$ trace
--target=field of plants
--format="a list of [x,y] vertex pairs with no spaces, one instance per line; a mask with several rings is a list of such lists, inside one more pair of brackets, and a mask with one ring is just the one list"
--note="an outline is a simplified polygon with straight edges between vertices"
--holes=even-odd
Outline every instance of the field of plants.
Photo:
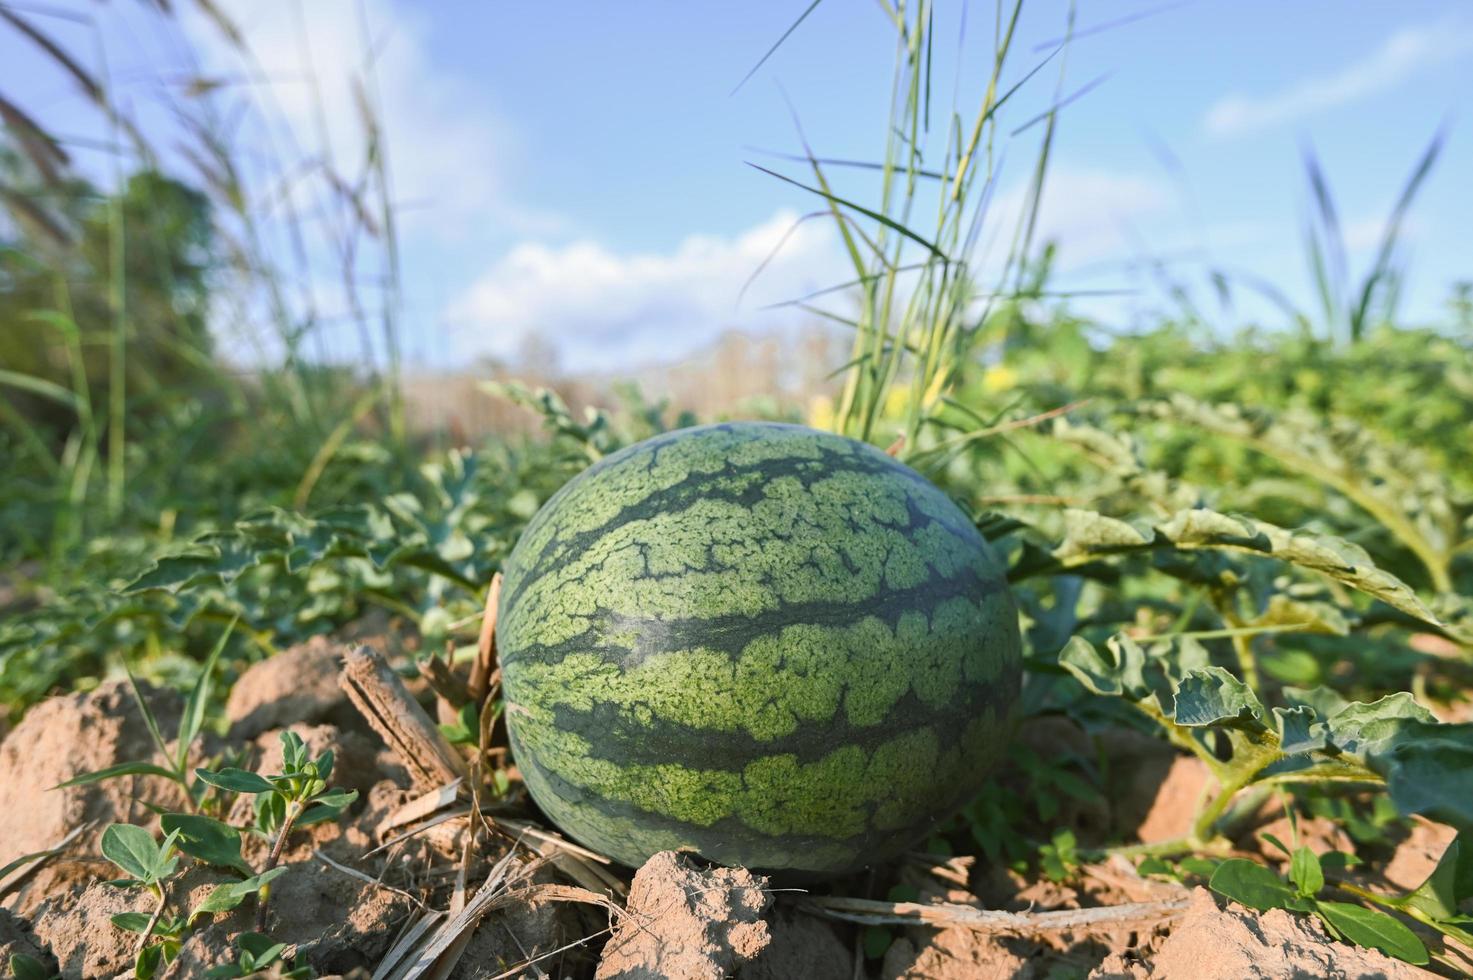
[[[1301,310],[1264,282],[1170,280],[1149,330],[1112,332],[1052,287],[1052,249],[1033,228],[1057,113],[1045,113],[1032,193],[1000,273],[974,261],[1008,99],[1044,67],[1009,49],[1018,6],[1001,5],[992,80],[969,111],[933,106],[929,4],[883,3],[897,30],[894,96],[872,198],[853,200],[834,189],[844,163],[810,153],[770,172],[809,191],[853,263],[852,281],[792,302],[853,340],[828,397],[699,417],[629,390],[584,411],[548,388],[487,380],[480,396],[521,406],[537,429],[471,443],[406,425],[392,316],[355,311],[383,357],[372,366],[338,367],[312,356],[314,317],[286,297],[277,253],[221,120],[189,114],[188,174],[141,166],[107,190],[72,169],[64,140],[0,93],[0,783],[0,971],[21,978],[122,976],[599,977],[1453,977],[1473,974],[1473,803],[1473,303],[1464,284],[1435,323],[1400,316],[1401,232],[1442,145],[1435,137],[1407,176],[1371,267],[1353,274],[1325,176],[1309,162],[1306,258],[1318,305]],[[850,499],[824,532],[826,551],[788,562],[778,536],[743,551],[781,490],[816,497],[876,473],[900,481],[919,568],[911,585],[853,592],[885,517]],[[691,444],[687,426],[739,420],[797,423],[835,435],[806,470],[775,449],[714,441],[713,461],[661,484],[659,459]],[[382,155],[369,152],[361,175],[322,177],[347,256],[394,256]],[[985,617],[944,636],[941,592],[962,580],[937,557],[976,529],[993,555],[983,578],[1016,605],[1017,634]],[[887,707],[861,722],[856,691],[888,685],[866,630],[898,635],[919,607],[935,675],[903,674]],[[42,19],[0,4],[0,19],[61,62],[111,119],[116,139],[148,142]],[[558,627],[587,593],[598,610],[679,600],[685,617],[620,618],[598,641],[638,652],[625,662]],[[263,360],[246,372],[215,348],[222,323],[267,323]],[[906,814],[942,780],[980,790],[877,838],[886,808]],[[1016,690],[948,662],[980,645],[1022,673]],[[777,593],[784,632],[760,635],[745,607]],[[1273,321],[1239,328],[1235,298],[1273,295]],[[642,569],[585,559],[627,533]],[[677,637],[742,662],[668,659]],[[723,766],[776,740],[797,746],[728,775]],[[533,518],[560,489],[580,486],[572,515]],[[885,583],[901,577],[893,549],[880,557]],[[601,755],[589,745],[646,732]],[[871,446],[849,460],[839,435]]]

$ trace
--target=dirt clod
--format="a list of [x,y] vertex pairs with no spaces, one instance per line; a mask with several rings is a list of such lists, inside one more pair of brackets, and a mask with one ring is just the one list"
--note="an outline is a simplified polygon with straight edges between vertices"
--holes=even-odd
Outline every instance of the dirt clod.
[[268,932],[275,940],[298,946],[299,961],[309,964],[321,974],[346,973],[360,966],[371,970],[382,958],[411,907],[407,901],[396,894],[354,878],[315,860],[292,865],[287,873],[273,883]]
[[1453,828],[1418,818],[1412,822],[1410,833],[1397,847],[1391,859],[1382,871],[1383,877],[1392,885],[1403,890],[1411,890],[1420,886],[1437,866],[1448,846],[1457,835]]
[[67,980],[115,976],[125,970],[131,971],[137,937],[112,925],[109,918],[123,912],[152,912],[150,900],[142,891],[119,888],[97,880],[79,893],[65,894],[44,904],[33,922],[33,930],[39,942],[50,948],[58,963],[61,976]]
[[769,921],[770,942],[752,961],[740,967],[736,975],[739,980],[788,980],[793,977],[808,980],[849,980],[853,976],[851,952],[828,925],[810,916],[779,909]]
[[[92,821],[92,829],[72,843],[72,853],[96,853],[96,840],[104,824],[114,821],[131,821],[147,824],[152,818],[142,802],[177,805],[171,784],[152,776],[123,777],[86,786],[51,789],[76,776],[127,761],[157,761],[157,752],[126,681],[112,681],[90,692],[52,699],[35,706],[0,745],[0,867],[18,857],[53,847],[73,828]],[[182,703],[176,694],[140,685],[164,733],[176,731]]]
[[965,928],[951,928],[938,931],[926,938],[901,938],[892,943],[883,960],[881,975],[886,980],[1007,980],[1014,978],[1025,980],[1036,975],[1028,960],[1026,945],[1018,940],[981,933]]
[[[603,919],[594,916],[586,923],[581,917],[583,909],[570,903],[554,902],[530,902],[515,904],[487,915],[480,922],[450,976],[450,980],[490,980],[522,967],[513,977],[587,976],[589,954],[582,948],[566,949],[568,945],[581,936],[596,932]],[[553,876],[544,869],[534,876],[533,881],[552,882]]]
[[1419,980],[1433,975],[1376,951],[1332,941],[1316,920],[1277,909],[1258,915],[1230,902],[1222,910],[1208,890],[1195,888],[1186,914],[1177,924],[1153,960],[1151,977],[1173,980],[1273,980],[1286,977],[1314,977],[1332,980]]
[[668,851],[653,855],[634,876],[625,916],[607,945],[597,972],[598,980],[644,980],[648,978],[679,977],[691,980],[720,980],[756,958],[768,945],[772,936],[764,917],[771,903],[764,878],[741,868],[701,868],[687,856]]
[[315,637],[305,643],[296,645],[250,667],[232,687],[226,706],[226,713],[232,738],[251,739],[269,730],[301,723],[313,724],[330,723],[341,726],[361,723],[338,684],[344,646],[322,637]]

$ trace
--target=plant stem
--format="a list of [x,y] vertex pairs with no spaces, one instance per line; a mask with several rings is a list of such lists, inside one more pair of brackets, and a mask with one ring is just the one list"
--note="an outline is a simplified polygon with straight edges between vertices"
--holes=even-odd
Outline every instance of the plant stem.
[[[1253,647],[1253,635],[1234,632],[1231,639],[1243,680],[1252,691],[1256,692],[1261,689],[1259,672]],[[1233,622],[1230,628],[1237,629],[1242,627],[1241,623]]]
[[1098,853],[1105,855],[1120,855],[1128,858],[1147,857],[1165,858],[1188,854],[1213,853],[1226,853],[1229,842],[1219,837],[1208,840],[1200,840],[1193,836],[1184,836],[1145,844],[1127,845],[1107,848]]
[[109,358],[107,476],[107,503],[109,516],[116,517],[122,509],[125,488],[127,341],[128,324],[126,272],[125,201],[128,185],[119,175],[114,192],[109,201],[108,242],[109,265],[108,304],[111,316],[111,330]]
[[1219,781],[1223,781],[1225,769],[1224,763],[1213,755],[1199,740],[1195,738],[1184,728],[1165,716],[1164,712],[1149,697],[1143,700],[1132,702],[1136,708],[1146,715],[1162,728],[1164,733],[1172,744],[1191,752],[1199,758]]
[[162,883],[155,883],[154,888],[158,897],[158,902],[134,950],[135,957],[145,948],[161,916],[166,904],[166,897]]
[[[281,829],[269,855],[265,866],[260,873],[264,874],[270,872],[278,864],[286,842],[295,821],[303,811],[302,804],[293,800],[287,808]],[[255,928],[257,932],[266,933],[266,919],[270,888],[269,884],[262,887],[258,894]]]
[[1192,834],[1193,839],[1204,841],[1214,835],[1214,826],[1227,810],[1237,793],[1254,781],[1258,773],[1281,755],[1276,744],[1234,737],[1232,763],[1219,772],[1220,792],[1201,812],[1194,823]]

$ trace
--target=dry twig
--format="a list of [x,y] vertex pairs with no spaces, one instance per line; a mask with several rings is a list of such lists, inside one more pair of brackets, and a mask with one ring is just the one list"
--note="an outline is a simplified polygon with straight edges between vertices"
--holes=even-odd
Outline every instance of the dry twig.
[[313,856],[335,870],[373,886],[407,898],[425,912],[430,911],[421,899],[410,892],[392,885],[359,870],[335,861],[319,850],[313,849]]
[[989,910],[967,905],[944,904],[898,903],[838,897],[810,897],[798,899],[800,906],[825,917],[868,925],[910,925],[969,928],[979,932],[1024,934],[1114,931],[1126,926],[1155,924],[1177,918],[1185,911],[1188,901],[1185,896],[1168,900],[1083,909],[1066,909],[1032,913]]
[[365,646],[349,649],[346,655],[340,683],[355,707],[396,753],[420,786],[437,788],[467,775],[463,762],[380,654]]
[[472,666],[468,687],[469,696],[474,703],[483,705],[490,691],[492,679],[496,664],[495,634],[502,577],[498,571],[493,577],[489,586],[478,642],[477,657]]

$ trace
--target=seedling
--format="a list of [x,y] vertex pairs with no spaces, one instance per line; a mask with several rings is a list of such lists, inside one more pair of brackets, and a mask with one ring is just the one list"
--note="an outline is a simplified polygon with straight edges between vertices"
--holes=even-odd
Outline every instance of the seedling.
[[309,966],[287,968],[283,955],[286,949],[286,943],[278,943],[259,933],[250,932],[240,935],[236,941],[238,955],[235,962],[214,967],[204,974],[205,980],[230,980],[257,975],[275,965],[277,969],[270,975],[286,980],[303,980],[313,975]]
[[[480,720],[477,705],[470,701],[460,706],[453,724],[438,724],[439,731],[453,745],[476,747],[479,743]],[[496,702],[496,706],[499,710],[500,702]]]
[[213,677],[217,663],[238,621],[238,616],[230,622],[202,666],[195,684],[186,701],[180,718],[174,750],[169,749],[156,718],[143,696],[131,671],[127,674],[134,697],[151,738],[164,765],[142,760],[129,761],[103,769],[83,774],[61,783],[54,788],[79,786],[127,776],[150,775],[168,779],[184,790],[188,806],[195,812],[199,811],[206,787],[189,779],[188,764],[190,750],[204,726],[213,691]]
[[127,824],[115,823],[106,828],[101,839],[101,851],[106,857],[130,876],[108,882],[118,887],[146,889],[154,894],[157,902],[151,915],[130,912],[112,916],[114,926],[139,934],[136,971],[139,976],[152,976],[160,966],[171,963],[179,948],[178,931],[168,927],[160,930],[163,940],[154,950],[149,950],[149,941],[159,926],[166,907],[167,897],[164,882],[178,869],[179,859],[176,853],[177,832],[169,833],[160,844],[143,828]]
[[1360,905],[1319,898],[1326,887],[1326,872],[1343,865],[1344,855],[1333,852],[1318,856],[1305,845],[1290,850],[1270,835],[1265,838],[1290,856],[1289,876],[1285,878],[1251,860],[1235,858],[1223,862],[1212,875],[1209,886],[1212,890],[1245,906],[1262,911],[1278,908],[1315,915],[1332,936],[1363,946],[1376,949],[1409,963],[1426,964],[1429,958],[1425,945],[1403,922],[1387,913]]
[[[196,773],[202,782],[226,791],[254,794],[255,831],[273,841],[262,877],[274,872],[292,829],[335,818],[357,798],[357,792],[328,788],[334,761],[332,750],[325,750],[314,760],[309,758],[305,744],[298,734],[285,730],[281,735],[283,754],[283,772],[273,776],[264,776],[240,768],[228,767],[218,770],[197,769]],[[264,931],[269,890],[268,883],[262,882],[257,913],[257,931]],[[216,839],[210,849],[228,858],[228,841]],[[217,833],[213,827],[208,833]]]
[[[185,830],[176,826],[159,842],[144,828],[116,822],[105,829],[101,842],[102,854],[130,876],[108,882],[117,887],[146,889],[157,898],[152,914],[129,912],[114,915],[111,920],[114,926],[139,935],[135,958],[135,975],[142,980],[155,975],[174,960],[189,928],[198,916],[235,909],[249,896],[262,890],[286,869],[269,869],[260,875],[217,886],[201,903],[185,915],[166,917],[168,880],[178,871],[180,846]],[[172,814],[163,819],[205,820],[209,818]]]
[[26,954],[13,954],[9,959],[8,964],[10,975],[15,980],[52,980],[59,975],[51,972],[37,959]]
[[1057,882],[1064,882],[1075,876],[1081,863],[1076,837],[1073,832],[1067,829],[1059,829],[1053,834],[1050,843],[1042,845],[1039,850],[1041,867],[1045,875],[1051,880]]

